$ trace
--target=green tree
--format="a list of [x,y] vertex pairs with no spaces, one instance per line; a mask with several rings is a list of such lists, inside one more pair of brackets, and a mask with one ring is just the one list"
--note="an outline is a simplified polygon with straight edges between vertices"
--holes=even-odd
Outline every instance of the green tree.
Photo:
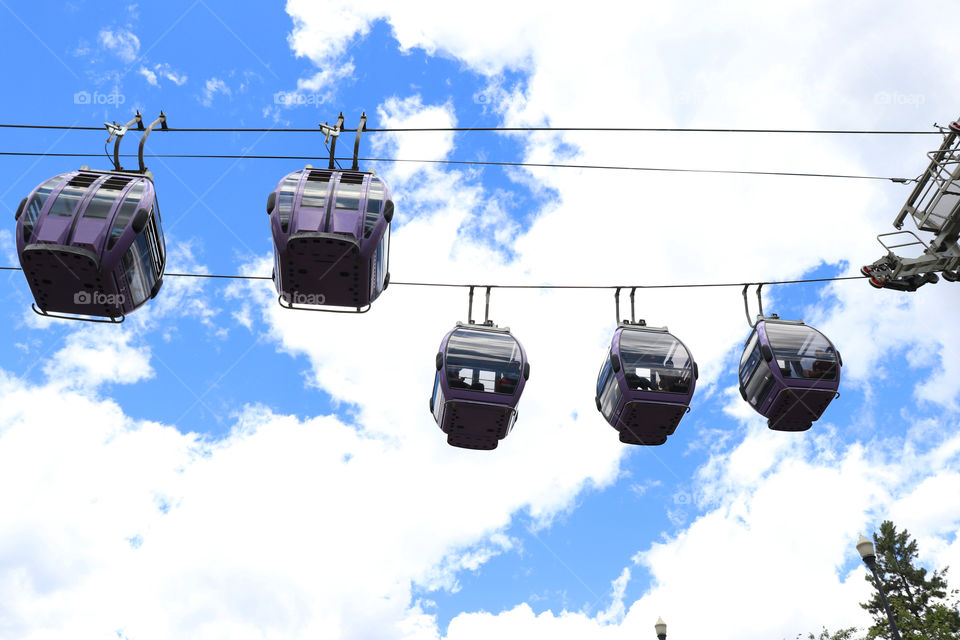
[[[854,640],[855,627],[841,629],[833,633],[831,633],[824,627],[818,636],[813,633],[810,633],[805,637],[809,640]],[[802,635],[798,634],[797,638],[800,639]]]
[[[947,567],[928,575],[927,569],[916,565],[917,545],[905,529],[899,532],[891,521],[885,521],[881,524],[879,533],[874,533],[877,570],[897,625],[903,640],[960,640],[960,613],[958,609],[958,591],[949,589],[946,581]],[[860,605],[873,616],[874,623],[867,631],[867,640],[892,637],[887,617],[879,595],[875,590],[869,601]],[[869,573],[864,579],[872,583]]]

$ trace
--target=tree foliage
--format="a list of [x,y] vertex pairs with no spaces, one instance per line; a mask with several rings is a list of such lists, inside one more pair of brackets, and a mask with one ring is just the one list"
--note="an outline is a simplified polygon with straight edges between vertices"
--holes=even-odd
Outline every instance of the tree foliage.
[[[838,630],[837,632],[830,633],[825,626],[818,636],[813,633],[809,633],[806,637],[807,640],[854,640],[857,629],[853,627]],[[801,639],[801,634],[796,637]]]
[[[917,545],[906,530],[898,531],[892,522],[884,521],[873,537],[876,551],[876,569],[903,640],[960,640],[960,613],[958,609],[958,590],[949,588],[946,579],[948,567],[928,573],[926,569],[917,565]],[[892,637],[887,618],[879,593],[874,592],[869,601],[860,605],[874,617],[874,623],[867,631],[867,640]],[[872,583],[872,579],[869,574],[864,578]]]
[[[917,564],[917,544],[906,529],[898,532],[892,521],[884,521],[873,536],[876,556],[876,569],[901,636],[902,640],[960,640],[960,591],[949,588],[946,579],[948,567],[930,572]],[[872,615],[873,623],[867,630],[862,640],[893,639],[888,619],[879,594],[874,586],[870,600],[860,605]],[[797,640],[857,640],[855,628],[851,627],[831,633],[824,627],[818,636],[811,632],[806,636],[798,635]],[[872,575],[868,572],[864,579],[874,585]]]

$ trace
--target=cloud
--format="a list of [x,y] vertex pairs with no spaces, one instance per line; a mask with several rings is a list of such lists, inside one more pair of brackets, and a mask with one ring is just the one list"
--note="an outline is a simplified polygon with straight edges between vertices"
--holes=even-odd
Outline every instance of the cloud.
[[833,432],[785,449],[778,435],[756,425],[742,442],[729,451],[720,451],[698,476],[697,485],[710,505],[689,527],[637,554],[633,562],[652,576],[650,588],[623,613],[623,591],[631,575],[629,566],[614,580],[610,605],[593,616],[585,611],[536,612],[526,603],[498,613],[461,613],[451,621],[445,640],[465,640],[490,636],[574,638],[589,637],[641,637],[652,634],[653,623],[660,615],[669,623],[671,635],[725,639],[787,637],[817,629],[869,625],[869,618],[857,605],[872,595],[854,546],[858,534],[875,530],[881,520],[892,517],[899,527],[909,529],[920,544],[921,560],[940,568],[960,558],[960,544],[956,539],[960,515],[929,496],[957,494],[959,436],[945,435],[935,441],[901,440],[880,455],[859,444],[836,448]]
[[75,387],[92,389],[106,383],[121,384],[131,384],[153,377],[154,372],[149,363],[149,349],[131,346],[131,333],[115,331],[113,327],[94,327],[71,333],[65,346],[54,354],[44,365],[44,371],[54,384],[70,387]]
[[[357,429],[330,416],[302,420],[253,405],[241,409],[228,436],[218,442],[126,416],[113,402],[96,400],[56,383],[58,371],[50,368],[51,383],[37,387],[0,375],[0,482],[21,489],[0,494],[0,508],[19,517],[0,521],[0,612],[10,633],[24,637],[37,627],[40,610],[46,631],[98,636],[118,631],[127,636],[266,633],[293,637],[407,637],[411,626],[429,634],[430,621],[412,601],[411,590],[417,583],[428,589],[453,588],[453,573],[473,569],[513,544],[497,532],[509,520],[509,510],[534,497],[525,487],[494,486],[489,461],[466,452],[451,456],[444,442],[417,437],[415,447]],[[61,359],[65,364],[72,354],[89,361],[89,356],[66,350]],[[438,477],[458,478],[458,482],[436,483]]]
[[[391,97],[378,107],[377,116],[383,128],[449,128],[458,126],[452,103],[437,105],[424,105],[420,95],[413,95],[405,98]],[[374,154],[391,154],[395,157],[429,160],[440,160],[447,159],[454,148],[454,137],[452,132],[439,132],[391,133],[375,137],[371,144]],[[406,164],[400,163],[390,168],[391,177],[402,182],[410,180],[416,173],[428,171],[429,164],[410,163]]]
[[231,97],[231,91],[224,81],[215,77],[207,79],[202,90],[202,94],[198,99],[205,107],[211,107],[217,93]]
[[151,86],[160,87],[159,78],[164,78],[172,82],[177,86],[181,86],[187,82],[187,76],[176,71],[167,63],[159,63],[152,66],[152,69],[145,66],[141,66],[138,71],[146,80]]
[[[401,47],[447,57],[489,78],[482,109],[504,126],[603,126],[913,128],[953,113],[951,80],[909,69],[946,51],[950,28],[939,24],[920,52],[897,46],[875,56],[881,42],[931,28],[907,10],[880,15],[854,10],[814,23],[808,5],[736,12],[704,6],[682,13],[657,5],[623,5],[612,12],[543,12],[538,6],[511,6],[509,21],[483,28],[496,6],[452,19],[428,3],[401,6],[370,3],[340,20],[323,22],[347,5],[291,2],[291,48],[325,72],[350,59],[350,48],[383,20]],[[867,593],[851,541],[890,512],[916,515],[932,491],[953,489],[953,464],[912,441],[876,442],[860,416],[829,415],[803,440],[770,433],[740,400],[731,374],[748,331],[737,289],[638,291],[641,318],[670,328],[690,346],[700,365],[702,383],[681,431],[702,425],[694,451],[720,450],[700,470],[691,490],[697,500],[672,514],[679,530],[662,544],[639,543],[638,562],[654,579],[617,628],[583,612],[537,612],[527,603],[499,613],[462,613],[449,624],[448,639],[501,636],[595,637],[650,634],[659,614],[682,636],[777,637],[864,621],[857,604]],[[398,213],[391,269],[412,281],[474,281],[478,272],[489,282],[583,283],[623,281],[647,284],[787,279],[814,272],[849,276],[878,255],[874,234],[886,230],[907,193],[901,186],[886,183],[523,168],[510,176],[538,197],[523,211],[502,207],[524,228],[496,239],[471,237],[491,196],[476,173],[393,166],[381,169],[397,193]],[[783,287],[766,288],[766,310],[804,318],[830,335],[844,355],[846,389],[866,392],[863,414],[872,412],[869,391],[880,375],[912,391],[923,405],[902,407],[905,423],[921,408],[936,413],[938,427],[954,424],[960,347],[951,323],[958,305],[945,284],[912,296],[874,291],[861,282],[842,282],[799,306]],[[886,137],[882,142],[843,137],[566,133],[506,134],[527,162],[828,172],[911,176],[923,169],[929,140]],[[575,308],[553,294],[494,292],[494,319],[510,324],[530,352],[534,375],[521,404],[521,420],[501,448],[519,450],[542,424],[568,424],[559,416],[590,404],[589,389],[608,335],[609,294],[580,298]],[[364,404],[362,374],[340,364],[351,357],[373,362],[379,350],[308,343],[306,329],[268,310],[278,344],[293,354],[309,356],[317,383],[341,400]],[[939,512],[943,522],[915,518],[905,525],[927,533],[938,560],[956,559],[957,520]],[[392,126],[432,107],[416,96],[393,96],[377,115]],[[428,298],[404,289],[404,308],[459,310],[463,295],[435,293]],[[390,329],[417,343],[442,334],[444,323],[429,316],[430,332],[393,322]],[[922,92],[926,100],[894,108],[876,103],[877,91]],[[454,157],[455,139],[410,144],[405,152]],[[389,290],[374,306],[391,319],[402,315]],[[569,451],[573,429],[551,432],[557,451]],[[563,372],[562,393],[553,392],[547,405],[541,374],[554,381]],[[706,397],[727,405],[722,416],[702,415]],[[749,435],[730,434],[729,419],[741,420]],[[381,143],[399,156],[404,139]],[[562,330],[553,331],[543,318],[563,318]],[[410,363],[417,353],[400,348],[397,358]],[[370,406],[361,407],[362,424],[369,425]],[[748,633],[741,621],[759,613]],[[931,438],[939,430],[916,426]],[[418,214],[405,221],[405,206]],[[448,123],[461,115],[450,107]]]
[[108,28],[102,28],[98,35],[98,40],[100,45],[111,51],[120,58],[123,62],[130,63],[134,62],[139,54],[140,42],[136,35],[132,33],[129,29],[120,28],[115,30]]
[[[0,511],[19,515],[0,522],[0,615],[13,634],[258,636],[438,638],[438,620],[413,595],[417,590],[457,589],[458,576],[516,548],[505,531],[522,517],[543,528],[585,494],[616,482],[628,451],[591,408],[595,375],[612,333],[609,292],[573,299],[558,292],[495,290],[491,317],[510,326],[528,348],[533,368],[516,429],[494,453],[451,450],[427,412],[434,348],[465,310],[465,291],[391,287],[365,316],[317,318],[278,309],[270,283],[237,284],[242,324],[272,341],[282,357],[308,362],[304,394],[320,388],[332,398],[339,415],[297,416],[252,403],[230,416],[231,432],[219,441],[136,418],[87,388],[55,384],[60,371],[101,384],[122,377],[146,379],[151,355],[133,340],[77,333],[56,355],[45,384],[29,384],[0,373],[0,487]],[[676,637],[771,638],[863,619],[856,605],[868,593],[851,542],[890,512],[921,536],[931,562],[958,559],[956,511],[929,508],[931,496],[956,491],[958,441],[953,434],[952,327],[937,301],[886,297],[856,283],[835,286],[808,311],[842,347],[852,380],[864,385],[891,357],[911,348],[910,367],[934,369],[928,383],[904,375],[902,385],[947,409],[931,422],[918,420],[905,437],[850,442],[847,420],[831,414],[809,434],[773,434],[740,402],[729,377],[746,333],[737,290],[639,291],[640,314],[682,336],[702,364],[695,410],[680,426],[682,437],[701,419],[710,457],[688,481],[691,498],[674,531],[655,542],[637,537],[635,562],[609,575],[613,595],[600,611],[537,611],[525,602],[498,612],[463,612],[445,630],[447,639],[503,637],[599,638],[644,637],[661,614]],[[492,6],[453,21],[431,7],[330,5],[315,10],[294,2],[294,50],[318,63],[316,91],[345,66],[350,44],[381,18],[389,21],[401,46],[453,57],[491,78],[489,110],[505,125],[601,122],[751,124],[883,123],[896,116],[869,110],[858,93],[875,94],[871,69],[889,69],[898,53],[881,46],[914,18],[910,12],[884,14],[867,40],[840,38],[859,16],[845,13],[826,25],[801,19],[814,8],[788,6],[737,17],[711,7],[675,14],[651,4],[641,20],[602,12],[549,12],[514,4],[508,21]],[[582,283],[628,280],[638,284],[790,277],[819,269],[855,271],[854,256],[873,254],[878,212],[897,208],[897,186],[537,169],[510,174],[535,196],[523,209],[484,187],[482,171],[396,166],[376,168],[392,184],[398,205],[391,268],[407,280]],[[832,139],[688,137],[567,134],[509,136],[527,160],[617,164],[821,167],[850,172],[888,169],[854,145]],[[413,95],[385,98],[377,117],[391,125],[459,122],[454,103]],[[130,319],[152,329],[181,306],[216,325],[194,283],[170,278],[156,302]],[[457,137],[441,134],[382,138],[385,151],[453,158]],[[208,106],[227,84],[211,77],[200,98]],[[244,266],[253,273],[269,273],[270,255]],[[882,82],[912,82],[913,64]],[[896,319],[884,334],[870,308]],[[519,82],[493,76],[510,68],[527,71]],[[602,33],[582,47],[570,45],[583,33]],[[768,301],[775,310],[788,299],[775,289]],[[95,365],[90,352],[103,343],[106,359]],[[492,234],[506,217],[524,224]],[[919,155],[907,142],[892,157]],[[727,411],[705,412],[709,395]],[[192,253],[170,263],[193,265]]]
[[157,87],[159,87],[156,73],[145,67],[141,66],[137,73],[143,76],[150,85]]
[[[492,3],[479,10],[462,10],[453,18],[439,3],[429,2],[409,6],[401,10],[388,2],[376,1],[353,5],[338,2],[316,3],[305,0],[289,0],[285,9],[294,21],[294,28],[287,40],[297,56],[308,57],[321,71],[309,80],[314,90],[333,82],[331,72],[343,64],[353,42],[367,35],[375,21],[383,20],[389,23],[402,51],[418,48],[430,55],[447,55],[462,61],[475,70],[491,76],[508,67],[528,69],[531,58],[530,29],[540,32],[552,17],[532,8],[518,20],[502,21],[504,13],[516,14],[520,8],[508,3]],[[530,13],[540,17],[531,25]]]

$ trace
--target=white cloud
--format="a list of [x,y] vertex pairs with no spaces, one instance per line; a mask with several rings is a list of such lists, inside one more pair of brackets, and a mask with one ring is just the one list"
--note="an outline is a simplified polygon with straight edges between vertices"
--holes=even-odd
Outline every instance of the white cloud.
[[253,632],[296,637],[406,637],[410,626],[433,638],[430,620],[410,601],[413,583],[429,588],[453,588],[455,572],[475,569],[493,555],[510,549],[513,542],[496,532],[509,521],[509,512],[537,494],[508,481],[495,482],[490,459],[465,452],[453,456],[437,438],[415,437],[415,446],[355,429],[329,416],[300,421],[253,405],[241,411],[228,438],[212,443],[170,427],[132,420],[111,402],[95,401],[61,385],[32,386],[0,375],[0,483],[21,489],[0,494],[0,508],[19,517],[0,521],[0,567],[0,610],[10,632],[27,637],[41,618],[47,632],[100,636],[118,630],[128,636],[181,636],[196,633],[245,637]]
[[[382,18],[402,46],[443,55],[490,77],[484,107],[505,125],[918,128],[954,114],[958,71],[939,77],[923,62],[949,52],[949,26],[931,26],[909,10],[877,14],[855,6],[837,14],[826,6],[792,4],[735,10],[701,4],[679,13],[666,5],[624,5],[603,12],[545,11],[534,5],[511,5],[507,22],[495,5],[453,18],[430,3],[391,5],[371,3],[332,22],[348,6],[289,1],[295,24],[290,46],[325,72],[350,59],[350,46]],[[738,289],[640,291],[640,317],[668,326],[690,346],[702,367],[698,398],[723,392],[735,403],[725,413],[750,425],[750,436],[729,452],[704,416],[703,444],[727,451],[704,467],[694,487],[701,515],[692,525],[637,556],[655,581],[618,627],[579,612],[537,613],[525,603],[499,614],[466,612],[452,620],[447,637],[644,637],[661,614],[679,636],[767,638],[864,621],[858,603],[868,590],[851,550],[857,533],[892,510],[942,561],[957,558],[957,520],[923,507],[930,492],[954,488],[952,462],[928,452],[914,465],[912,445],[869,455],[862,445],[835,448],[818,436],[851,426],[862,439],[871,437],[861,417],[830,414],[804,439],[771,434],[725,379],[747,333]],[[496,248],[468,236],[489,197],[470,173],[390,166],[383,171],[399,196],[392,270],[406,280],[485,281],[575,283],[630,281],[640,284],[794,278],[826,264],[850,274],[879,255],[873,235],[886,230],[907,193],[899,184],[841,181],[537,169],[514,173],[517,180],[548,198],[522,236],[500,240],[517,258],[506,264]],[[930,139],[829,137],[564,133],[513,136],[524,146],[524,161],[640,166],[723,168],[911,176],[922,170]],[[952,409],[959,391],[954,363],[960,360],[949,284],[908,296],[875,291],[858,281],[831,286],[816,308],[796,312],[825,330],[844,354],[846,384],[868,390],[874,372],[897,377],[920,398]],[[511,325],[531,355],[534,377],[523,398],[517,430],[500,447],[519,451],[542,424],[561,424],[560,414],[590,404],[589,391],[599,356],[608,337],[609,293],[573,308],[558,295],[494,293],[494,319]],[[319,384],[339,398],[363,402],[362,375],[341,364],[352,355],[364,363],[377,353],[306,343],[306,330],[268,310],[278,343],[310,357]],[[461,311],[464,295],[451,292],[425,296],[403,289],[404,308]],[[433,108],[412,97],[388,99],[378,117],[387,127]],[[584,389],[582,396],[545,398],[540,376],[565,371],[563,389]],[[430,332],[391,322],[391,329],[417,344],[445,328],[430,316]],[[927,381],[882,364],[906,350],[909,367],[935,367]],[[453,141],[438,144],[411,142],[404,153],[439,157],[453,150]],[[925,99],[907,106],[879,104],[878,92],[922,93]],[[925,34],[921,48],[882,48],[880,42],[903,41],[903,33]],[[392,319],[401,316],[389,290],[374,308]],[[783,289],[767,288],[766,310],[783,312]],[[576,334],[578,351],[560,363],[553,352]],[[551,437],[558,450],[573,449],[572,431],[558,430]],[[529,75],[512,84],[498,73],[528,70]],[[543,318],[563,318],[563,331],[553,332]],[[400,158],[402,138],[383,143]],[[410,363],[418,354],[400,349],[397,358]],[[418,211],[415,219],[404,221],[404,206]],[[827,21],[808,18],[828,11]],[[758,620],[745,630],[742,619]]]
[[91,51],[89,43],[84,39],[81,38],[78,43],[72,54],[76,57],[83,57],[88,55]]
[[16,244],[12,234],[8,229],[0,230],[0,255],[3,255],[4,259],[7,260],[7,264],[13,264],[18,261],[16,249]]
[[176,71],[168,63],[160,63],[153,65],[152,69],[145,66],[141,66],[137,73],[143,76],[151,86],[160,87],[159,78],[165,78],[177,86],[181,86],[187,82],[187,76]]
[[602,624],[618,623],[622,621],[625,613],[624,598],[626,587],[631,578],[631,572],[629,567],[625,567],[618,578],[612,582],[612,599],[607,609],[598,613],[596,617],[598,622]]
[[216,77],[212,77],[206,81],[202,90],[202,95],[198,97],[199,101],[206,107],[211,107],[217,93],[231,97],[231,91],[224,81]]
[[[517,15],[522,8],[506,2],[494,2],[473,10],[460,7],[458,16],[450,15],[449,6],[438,2],[423,2],[400,9],[391,3],[380,0],[357,5],[335,2],[315,3],[308,0],[288,0],[286,9],[294,21],[294,30],[287,39],[296,55],[308,57],[323,73],[339,67],[354,41],[367,35],[374,21],[387,20],[402,51],[419,48],[432,55],[440,53],[454,57],[482,73],[493,74],[507,67],[528,67],[531,58],[533,37],[542,35],[552,17],[535,6],[523,9],[529,12],[518,20],[503,20],[503,14]],[[314,85],[330,81],[329,77],[318,74],[311,79]],[[531,24],[530,13],[541,18]]]
[[124,62],[129,63],[134,62],[139,54],[140,42],[138,38],[133,32],[128,29],[121,28],[114,30],[107,28],[102,28],[98,35],[98,40],[101,45],[115,54]]
[[[513,542],[495,533],[510,517],[503,507],[530,495],[530,485],[516,476],[505,491],[491,485],[492,470],[513,475],[512,461],[452,451],[429,433],[410,447],[402,433],[393,438],[360,431],[328,416],[301,420],[251,405],[242,410],[228,438],[214,443],[166,426],[130,419],[112,402],[94,400],[58,385],[32,386],[0,373],[0,483],[19,489],[0,493],[0,508],[19,517],[0,521],[0,609],[11,633],[28,637],[41,617],[47,633],[173,637],[191,634],[245,636],[439,638],[438,622],[412,599],[411,587],[456,589],[455,572],[476,569],[493,554],[511,550]],[[448,640],[490,637],[612,638],[641,636],[662,615],[679,635],[753,639],[783,637],[825,625],[832,628],[865,622],[857,603],[869,594],[852,547],[857,532],[869,530],[891,510],[898,524],[916,533],[928,560],[938,566],[958,557],[957,510],[929,508],[931,497],[957,494],[959,436],[936,442],[909,441],[898,451],[872,455],[859,445],[835,449],[829,432],[808,447],[783,448],[778,435],[756,426],[742,444],[717,456],[697,480],[700,488],[713,487],[708,510],[687,529],[637,554],[636,562],[653,575],[652,589],[628,606],[625,598],[630,566],[613,581],[607,606],[596,614],[573,611],[535,613],[527,603],[499,613],[460,613],[444,634]]]
[[[0,485],[24,488],[0,494],[0,512],[25,514],[0,526],[0,615],[18,636],[42,622],[46,634],[150,636],[438,637],[437,620],[411,598],[412,587],[456,589],[457,576],[512,548],[502,534],[520,512],[546,523],[585,490],[613,482],[626,449],[590,408],[594,377],[612,329],[609,293],[572,298],[556,293],[494,291],[492,318],[511,327],[527,347],[534,367],[515,432],[493,453],[449,449],[426,410],[435,344],[464,312],[465,292],[391,288],[365,317],[325,317],[319,340],[316,317],[279,310],[269,282],[234,287],[246,300],[238,316],[253,331],[266,331],[281,351],[310,361],[308,381],[349,406],[355,425],[333,417],[300,418],[253,405],[240,410],[230,435],[217,443],[123,415],[117,406],[56,385],[33,386],[0,376]],[[894,73],[897,51],[877,44],[908,41],[920,59],[939,59],[929,42],[893,37],[902,29],[936,28],[908,10],[870,15],[874,29],[865,32],[852,9],[814,24],[802,17],[825,9],[789,5],[732,16],[708,6],[674,15],[654,4],[637,20],[627,7],[620,13],[551,10],[519,4],[485,7],[454,21],[430,5],[320,5],[289,3],[297,24],[290,44],[320,66],[309,87],[318,90],[349,62],[340,59],[380,15],[388,19],[402,45],[456,57],[473,70],[528,69],[524,83],[489,92],[504,124],[608,122],[726,125],[884,123],[889,116],[863,102],[885,84],[914,82],[915,64]],[[658,543],[638,539],[636,562],[654,578],[645,595],[627,607],[632,566],[611,577],[614,595],[601,613],[536,611],[525,602],[500,613],[462,613],[445,630],[450,640],[497,637],[605,638],[648,637],[658,614],[671,624],[671,637],[771,638],[862,619],[857,603],[867,594],[850,542],[889,511],[922,539],[933,562],[960,558],[955,513],[929,508],[930,495],[957,490],[957,438],[922,444],[937,428],[918,423],[907,442],[834,445],[844,421],[832,414],[807,435],[772,433],[731,394],[748,436],[731,448],[711,440],[716,453],[691,482],[699,518]],[[820,265],[875,253],[871,238],[902,194],[897,186],[615,173],[541,169],[514,174],[556,198],[528,213],[534,222],[518,236],[483,237],[476,230],[510,210],[481,187],[478,171],[383,167],[398,203],[391,269],[409,280],[520,282],[678,282],[796,276]],[[526,159],[549,162],[561,157],[606,164],[734,166],[912,173],[919,154],[910,142],[889,155],[915,158],[883,168],[873,155],[832,139],[688,137],[567,134],[520,137]],[[889,333],[897,350],[920,345],[914,364],[936,362],[939,345],[947,345],[937,383],[951,374],[951,318],[926,291],[906,303],[858,285],[836,285],[839,300],[820,316],[845,353],[851,380],[868,380],[867,362],[883,362],[882,334],[855,335],[843,326],[879,328],[868,311],[875,303],[897,319]],[[641,316],[669,327],[691,345],[703,371],[699,393],[729,393],[725,374],[746,333],[737,290],[640,291]],[[149,354],[116,340],[99,369],[87,361],[92,338],[73,337],[48,373],[73,369],[96,380],[149,375]],[[392,124],[458,122],[452,103],[426,104],[417,95],[385,99],[378,117]],[[170,279],[157,301],[132,319],[152,328],[167,308],[201,300],[192,283]],[[455,137],[387,138],[383,149],[438,158],[452,155]],[[957,390],[930,383],[916,393],[949,407]],[[204,86],[204,105],[230,89],[213,77]],[[269,273],[268,256],[245,268]],[[842,38],[855,26],[865,39]]]
[[150,85],[157,87],[159,87],[156,73],[145,67],[141,66],[137,73],[143,76]]
[[113,327],[94,326],[69,334],[64,347],[52,355],[44,365],[44,371],[54,385],[92,389],[105,383],[122,384],[131,384],[153,377],[154,372],[149,362],[149,349],[131,345],[132,335],[128,332],[119,332]]
[[[652,574],[652,587],[631,605],[621,621],[623,590],[630,577],[629,566],[613,583],[613,595],[608,608],[593,616],[585,612],[534,612],[526,603],[499,613],[463,613],[451,620],[446,640],[463,640],[490,636],[574,638],[585,637],[643,637],[651,634],[654,621],[661,616],[669,623],[670,635],[724,639],[790,637],[826,626],[832,629],[869,624],[869,619],[857,604],[872,595],[853,545],[858,534],[876,529],[882,519],[893,518],[898,527],[908,529],[920,543],[921,560],[939,568],[960,557],[956,534],[960,525],[959,511],[943,504],[943,496],[957,493],[957,459],[938,450],[957,451],[960,437],[950,436],[934,443],[900,442],[898,448],[877,456],[859,445],[834,450],[832,435],[822,436],[812,448],[802,442],[788,451],[779,444],[780,436],[758,427],[734,451],[720,453],[698,478],[698,486],[716,499],[691,526],[637,554],[634,561]],[[753,459],[774,460],[766,473]],[[739,459],[753,469],[746,476]],[[931,491],[939,497],[931,502]]]
[[[396,97],[389,98],[377,109],[377,120],[382,128],[449,128],[458,126],[451,102],[441,105],[423,105],[421,96],[413,95],[403,99]],[[429,160],[446,160],[454,148],[454,137],[452,133],[440,131],[436,132],[391,133],[377,135],[371,143],[374,155],[392,153],[393,157]],[[388,169],[395,181],[406,182],[419,172],[428,172],[432,167],[428,164],[408,163],[399,163]]]

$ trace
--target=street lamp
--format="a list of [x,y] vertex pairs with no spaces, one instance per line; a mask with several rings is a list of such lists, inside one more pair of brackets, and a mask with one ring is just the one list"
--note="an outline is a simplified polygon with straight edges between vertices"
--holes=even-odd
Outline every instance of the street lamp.
[[666,640],[666,631],[667,627],[666,623],[662,619],[662,617],[658,617],[658,619],[655,625],[656,635],[657,633],[658,640]]
[[885,595],[882,584],[876,572],[876,557],[873,543],[861,534],[855,547],[871,573],[875,585],[878,591],[889,621],[894,640],[902,640]]

